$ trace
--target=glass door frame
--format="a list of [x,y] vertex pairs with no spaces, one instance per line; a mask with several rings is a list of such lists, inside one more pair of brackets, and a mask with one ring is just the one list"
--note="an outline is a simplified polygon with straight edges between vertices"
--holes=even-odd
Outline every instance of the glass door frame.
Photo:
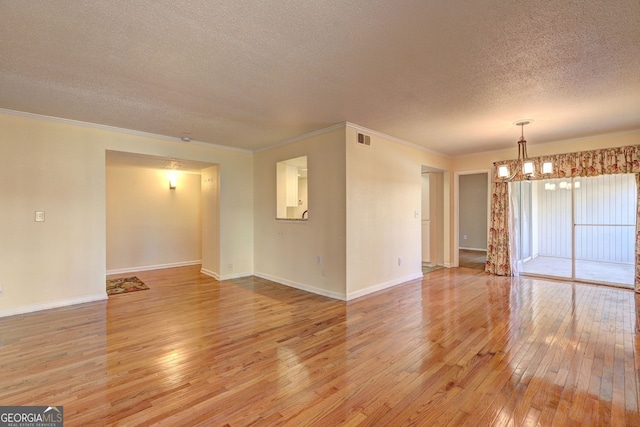
[[[523,271],[522,267],[524,260],[522,256],[523,248],[519,246],[523,243],[522,232],[522,228],[523,216],[528,214],[529,218],[527,231],[530,235],[528,240],[530,245],[528,258],[533,257],[533,247],[532,216],[534,208],[533,198],[533,187],[529,195],[530,199],[527,213],[523,215],[523,210],[524,204],[522,198],[523,193],[521,185],[526,181],[518,182],[519,187],[517,196],[511,198],[512,204],[517,200],[518,206],[513,206],[514,212],[513,217],[516,223],[512,229],[516,234],[515,235],[518,271],[520,275],[532,277],[539,277],[564,280],[617,287],[628,289],[634,289],[634,283],[628,284],[599,281],[576,277],[576,228],[583,226],[596,226],[611,227],[629,226],[636,227],[636,224],[598,224],[576,223],[576,205],[575,186],[576,178],[571,177],[570,204],[571,225],[570,230],[571,277],[546,275],[540,273]],[[549,180],[539,180],[540,183]],[[514,209],[518,210],[517,215]],[[636,187],[636,192],[640,190]]]

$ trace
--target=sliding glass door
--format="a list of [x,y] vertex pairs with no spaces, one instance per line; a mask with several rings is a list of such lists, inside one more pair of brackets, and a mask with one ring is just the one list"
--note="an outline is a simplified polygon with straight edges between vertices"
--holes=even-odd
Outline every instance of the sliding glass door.
[[521,273],[620,285],[633,287],[636,203],[637,199],[634,174],[621,174],[575,179],[559,179],[511,183],[514,208],[514,223],[516,228],[518,264]]
[[[530,191],[521,191],[521,194],[531,199],[520,202],[520,209],[531,218],[529,248],[518,248],[520,273],[571,279],[572,275],[572,233],[571,192],[561,187],[561,179],[540,181],[525,181],[512,184],[516,187],[526,188],[531,187]],[[529,230],[523,229],[518,234],[526,234]],[[526,246],[528,239],[522,239],[522,243]]]
[[575,222],[575,278],[580,280],[620,284],[633,287],[634,277],[634,257],[636,206],[637,200],[635,178],[633,174],[620,174],[585,178],[575,182],[581,184],[574,190]]

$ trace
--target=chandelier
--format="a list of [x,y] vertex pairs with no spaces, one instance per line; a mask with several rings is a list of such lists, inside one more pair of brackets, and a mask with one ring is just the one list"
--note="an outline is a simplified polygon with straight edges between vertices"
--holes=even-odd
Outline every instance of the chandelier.
[[[500,165],[498,168],[498,177],[504,181],[512,181],[518,174],[519,169],[524,177],[528,180],[535,176],[535,165],[533,161],[528,158],[526,145],[527,143],[523,132],[524,126],[530,124],[533,120],[524,120],[513,123],[516,125],[521,127],[521,138],[517,141],[518,145],[518,158],[513,172],[510,172],[508,165]],[[541,173],[544,175],[551,174],[553,170],[553,166],[552,162],[543,162]]]

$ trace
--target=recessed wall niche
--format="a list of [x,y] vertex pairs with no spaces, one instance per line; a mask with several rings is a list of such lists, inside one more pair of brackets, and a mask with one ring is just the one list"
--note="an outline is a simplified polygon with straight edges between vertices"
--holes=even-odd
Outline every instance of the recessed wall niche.
[[308,179],[307,156],[302,156],[277,162],[276,168],[277,184],[276,204],[277,208],[276,219],[299,220],[307,220],[309,216],[308,207]]

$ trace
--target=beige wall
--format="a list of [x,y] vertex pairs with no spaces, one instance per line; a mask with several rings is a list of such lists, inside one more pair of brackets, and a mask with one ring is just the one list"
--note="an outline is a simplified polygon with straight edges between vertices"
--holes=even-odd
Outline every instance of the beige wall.
[[[454,191],[452,184],[455,172],[489,169],[493,161],[515,157],[515,142],[513,149],[452,159],[426,151],[374,132],[368,154],[362,154],[364,147],[354,145],[356,131],[363,129],[349,123],[296,142],[257,153],[228,149],[211,145],[187,144],[174,140],[110,128],[3,112],[0,116],[0,176],[5,184],[0,190],[0,234],[2,241],[0,248],[0,316],[105,298],[106,252],[106,184],[105,149],[206,162],[219,165],[212,175],[212,212],[220,212],[208,226],[219,229],[219,236],[203,230],[203,265],[207,259],[207,271],[221,278],[257,274],[288,284],[339,298],[353,298],[417,275],[420,258],[420,215],[420,168],[421,164],[443,171],[443,239],[444,265],[451,265],[455,248]],[[309,218],[308,222],[275,221],[275,165],[278,160],[309,155]],[[529,146],[531,156],[635,144],[640,144],[640,131]],[[32,221],[35,210],[47,212],[44,224]]]
[[422,276],[421,248],[422,244],[421,219],[422,185],[420,156],[418,150],[386,139],[379,135],[371,135],[371,145],[357,144],[358,129],[347,127],[346,138],[347,238],[347,294],[349,298],[417,278]]
[[[255,154],[255,255],[256,275],[335,298],[350,299],[421,276],[421,239],[422,165],[438,168],[450,168],[450,160],[399,142],[375,132],[371,135],[371,146],[356,144],[356,133],[364,129],[349,124],[292,143],[259,152]],[[305,155],[308,156],[309,221],[276,221],[276,162]],[[444,209],[448,212],[448,195]],[[443,186],[449,191],[448,182]]]
[[[135,167],[117,166],[106,166],[106,240],[107,244],[106,261],[107,272],[110,273],[193,264],[199,264],[201,260],[201,193],[200,174]],[[177,176],[177,189],[169,190],[168,179],[170,173]]]
[[[0,176],[7,185],[0,187],[0,234],[2,241],[0,248],[0,285],[4,289],[0,301],[0,316],[105,298],[106,252],[106,183],[105,150],[122,151],[220,164],[220,265],[233,265],[235,274],[251,274],[253,270],[253,155],[249,152],[195,144],[186,144],[176,140],[126,132],[101,126],[91,126],[30,116],[0,113],[0,148]],[[46,211],[46,223],[35,223],[33,217],[36,210]]]
[[[4,184],[0,188],[0,284],[3,288],[3,294],[0,298],[0,316],[71,303],[91,301],[106,298],[104,277],[105,273],[105,156],[104,147],[88,144],[80,135],[67,132],[64,126],[49,124],[41,127],[32,120],[0,114],[0,178]],[[34,211],[45,211],[45,222],[34,222]]]
[[202,270],[204,273],[214,277],[220,280],[220,226],[220,215],[219,194],[220,190],[219,169],[219,165],[201,170],[202,224]]
[[[320,294],[343,299],[345,295],[346,266],[345,261],[345,178],[344,127],[338,128],[285,145],[255,153],[255,271],[256,275]],[[276,220],[276,162],[307,155],[308,179],[308,221]]]

